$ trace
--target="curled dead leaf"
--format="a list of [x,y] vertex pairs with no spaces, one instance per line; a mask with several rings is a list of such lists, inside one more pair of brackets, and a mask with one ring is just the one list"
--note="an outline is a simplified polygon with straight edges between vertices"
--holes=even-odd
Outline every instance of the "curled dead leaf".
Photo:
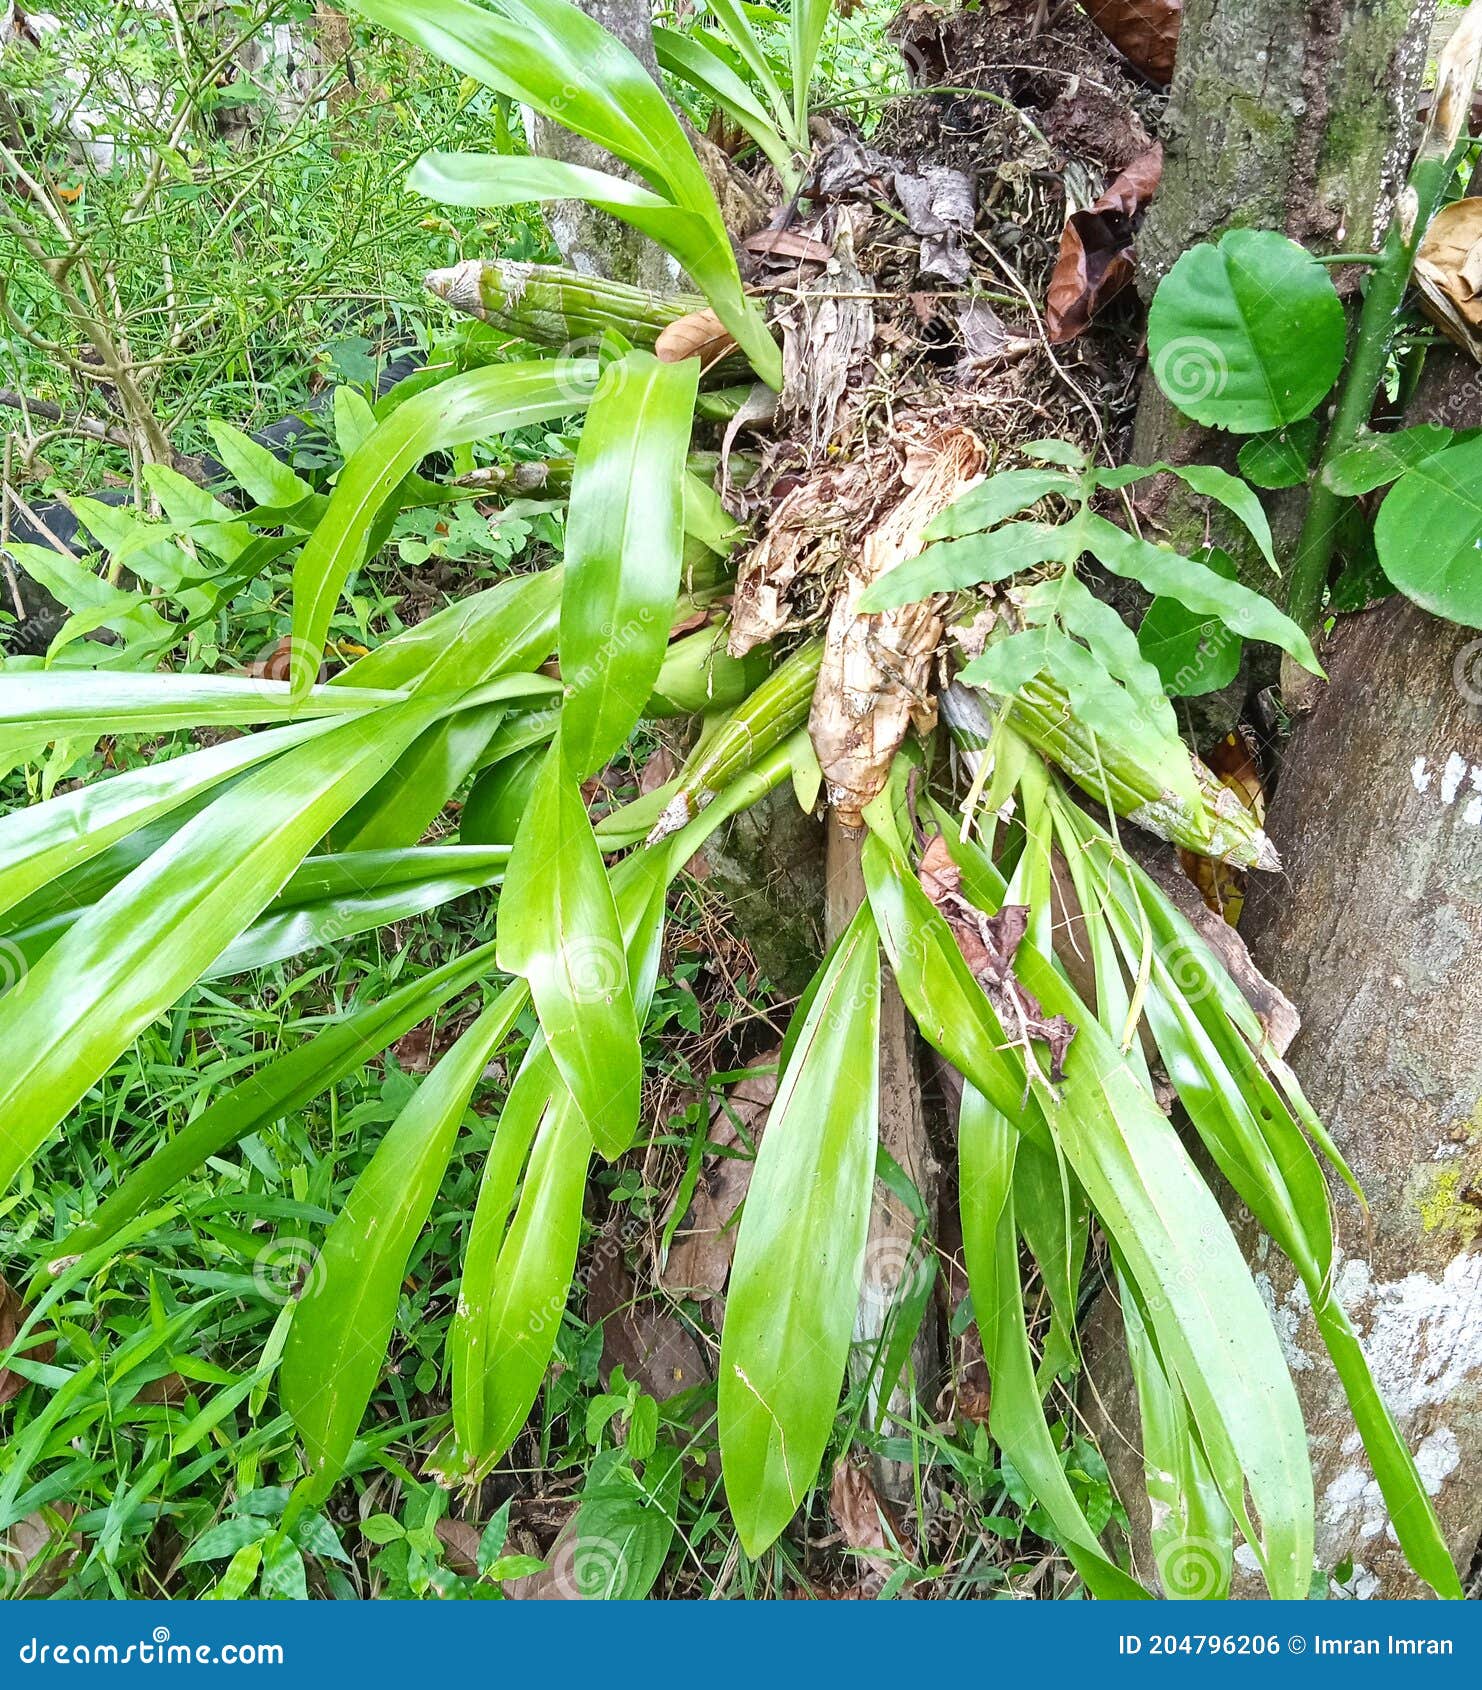
[[[680,1222],[658,1282],[669,1292],[699,1298],[720,1298],[725,1290],[737,1240],[734,1218],[746,1194],[754,1164],[748,1155],[719,1154],[706,1158],[688,1210]],[[760,1141],[777,1088],[776,1074],[758,1074],[739,1081],[716,1106],[711,1116],[710,1139],[720,1153],[739,1147],[742,1131],[753,1146]],[[775,1063],[780,1051],[758,1058],[758,1067]]]
[[1082,333],[1094,316],[1132,281],[1136,269],[1132,241],[1135,220],[1153,196],[1162,175],[1162,146],[1156,143],[1116,177],[1089,208],[1073,213],[1067,220],[1046,300],[1046,329],[1050,342],[1061,345]]
[[1476,361],[1482,363],[1482,199],[1463,197],[1436,214],[1416,253],[1414,276],[1426,314],[1458,345]]
[[655,353],[660,361],[677,363],[693,357],[699,358],[704,368],[708,369],[722,360],[736,347],[736,342],[710,308],[702,308],[677,319],[660,333],[655,343]]
[[748,237],[742,244],[743,248],[754,256],[791,267],[796,264],[809,262],[826,264],[832,256],[832,247],[825,241],[800,229],[763,229]]
[[834,1468],[828,1504],[845,1543],[858,1554],[863,1593],[875,1597],[890,1575],[898,1545],[910,1549],[878,1493],[866,1463],[845,1458]]
[[[1230,790],[1259,825],[1264,825],[1267,799],[1253,739],[1248,730],[1237,728],[1204,757],[1204,762],[1225,789]],[[1199,891],[1207,907],[1232,927],[1238,923],[1243,907],[1248,876],[1240,869],[1227,863],[1179,849],[1179,861],[1184,872]]]
[[1128,61],[1151,80],[1164,86],[1171,82],[1182,19],[1182,0],[1082,0],[1085,11]]

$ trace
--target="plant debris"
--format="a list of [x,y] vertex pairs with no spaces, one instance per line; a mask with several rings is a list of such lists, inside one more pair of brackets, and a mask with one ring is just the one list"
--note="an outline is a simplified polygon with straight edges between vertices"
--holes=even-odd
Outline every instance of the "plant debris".
[[1017,1041],[1041,1040],[1050,1048],[1052,1081],[1063,1077],[1064,1063],[1076,1029],[1063,1014],[1047,1018],[1037,1000],[1013,974],[1013,957],[1028,928],[1028,908],[1006,904],[994,917],[982,913],[961,894],[961,872],[951,858],[944,838],[937,834],[928,845],[919,864],[918,875],[924,891],[948,921],[969,968],[989,998],[1008,1038]]
[[1157,189],[1162,169],[1162,144],[1156,144],[1127,167],[1087,209],[1073,213],[1066,224],[1055,269],[1049,285],[1046,308],[1046,329],[1051,343],[1064,344],[1084,332],[1093,317],[1131,282],[1136,271],[1132,241],[1136,220]]

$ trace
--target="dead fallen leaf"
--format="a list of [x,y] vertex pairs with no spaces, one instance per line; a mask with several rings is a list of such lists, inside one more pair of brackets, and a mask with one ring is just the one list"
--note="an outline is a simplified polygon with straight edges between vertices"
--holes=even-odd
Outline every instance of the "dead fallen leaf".
[[[14,1522],[0,1538],[0,1596],[7,1600],[46,1598],[58,1591],[79,1552],[78,1538],[69,1530],[77,1509],[69,1502],[59,1502],[31,1513]],[[47,1553],[58,1545],[57,1553]]]
[[912,232],[920,236],[920,266],[922,274],[938,276],[957,285],[963,283],[971,272],[971,261],[965,246],[965,238],[975,225],[976,207],[971,179],[963,172],[945,167],[929,167],[918,176],[898,171],[893,178],[894,190]]
[[862,617],[855,608],[866,587],[899,563],[918,554],[929,521],[983,478],[988,456],[980,440],[967,429],[955,428],[929,438],[908,468],[907,489],[868,530],[834,600],[827,629],[824,655],[810,712],[809,733],[841,824],[861,826],[863,807],[882,790],[892,760],[912,722],[924,732],[934,724],[935,708],[931,685],[932,662],[943,631],[938,599]]
[[171,1372],[142,1386],[133,1399],[136,1404],[151,1404],[175,1407],[184,1404],[191,1388],[188,1382],[177,1372]]
[[281,682],[286,682],[292,678],[293,653],[293,641],[291,636],[283,636],[252,663],[247,666],[246,673],[255,678]]
[[434,1528],[435,1534],[443,1546],[445,1562],[452,1571],[463,1577],[476,1577],[478,1573],[477,1559],[481,1535],[475,1526],[466,1521],[445,1516],[437,1521]]
[[[0,1354],[9,1351],[25,1322],[26,1313],[18,1294],[0,1277]],[[31,1381],[9,1367],[0,1365],[0,1405],[10,1401]],[[38,1338],[31,1341],[19,1354],[31,1361],[49,1364],[55,1357],[55,1341],[48,1338]]]
[[1130,283],[1136,270],[1132,242],[1135,220],[1155,192],[1161,176],[1162,146],[1156,144],[1121,172],[1089,208],[1073,213],[1067,220],[1046,300],[1046,329],[1050,342],[1061,345],[1082,333],[1095,315]]
[[1182,0],[1083,0],[1084,10],[1130,63],[1153,81],[1165,86],[1171,81],[1182,18]]
[[617,1239],[609,1234],[598,1239],[588,1276],[586,1313],[589,1323],[602,1325],[604,1346],[599,1370],[604,1383],[614,1367],[621,1366],[627,1379],[637,1382],[648,1394],[661,1401],[708,1381],[711,1376],[699,1344],[676,1315],[652,1297],[637,1298],[635,1283],[624,1265]]
[[655,354],[660,361],[677,363],[693,357],[699,358],[704,368],[708,369],[719,362],[736,347],[736,342],[713,311],[706,307],[679,318],[662,329],[655,343]]
[[857,1551],[863,1590],[869,1597],[875,1596],[890,1576],[898,1546],[911,1553],[894,1521],[890,1520],[890,1531],[886,1530],[887,1511],[870,1475],[867,1462],[856,1462],[845,1456],[834,1469],[829,1494],[829,1507],[846,1545]]
[[798,263],[812,262],[826,264],[832,256],[832,249],[828,243],[814,235],[798,229],[764,229],[750,236],[742,243],[744,249],[756,257],[783,262],[790,267]]
[[648,795],[667,784],[678,771],[678,761],[668,746],[659,745],[645,762],[639,774],[638,789],[640,795]]
[[[703,1165],[689,1209],[678,1227],[659,1282],[669,1292],[701,1299],[723,1297],[737,1241],[733,1219],[746,1195],[754,1163],[748,1156],[714,1155]],[[753,1145],[759,1142],[778,1086],[775,1074],[749,1076],[733,1086],[711,1114],[710,1141],[723,1151],[739,1144],[738,1122]],[[758,1058],[757,1067],[773,1064],[780,1051]]]
[[930,841],[917,872],[922,888],[948,921],[968,966],[988,997],[1010,1041],[1021,1044],[1031,1040],[1043,1041],[1050,1049],[1052,1080],[1062,1078],[1064,1062],[1076,1029],[1063,1014],[1047,1018],[1037,1000],[1013,975],[1013,957],[1028,928],[1028,908],[1006,904],[994,917],[982,913],[961,894],[961,872],[951,858],[944,838],[939,834]]
[[1477,361],[1482,363],[1482,199],[1468,197],[1455,201],[1436,215],[1422,240],[1415,259],[1414,274],[1425,312],[1446,335]]

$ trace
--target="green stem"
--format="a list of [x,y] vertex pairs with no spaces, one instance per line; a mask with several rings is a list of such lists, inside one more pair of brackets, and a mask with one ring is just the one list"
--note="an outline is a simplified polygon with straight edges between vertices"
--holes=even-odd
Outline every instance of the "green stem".
[[1288,591],[1288,612],[1310,634],[1319,620],[1335,547],[1337,528],[1348,502],[1329,487],[1325,473],[1338,455],[1352,447],[1367,423],[1387,368],[1397,321],[1411,277],[1416,252],[1450,179],[1459,153],[1445,157],[1423,156],[1416,160],[1406,192],[1415,202],[1415,217],[1407,235],[1395,214],[1366,293],[1338,402],[1333,414],[1296,549]]

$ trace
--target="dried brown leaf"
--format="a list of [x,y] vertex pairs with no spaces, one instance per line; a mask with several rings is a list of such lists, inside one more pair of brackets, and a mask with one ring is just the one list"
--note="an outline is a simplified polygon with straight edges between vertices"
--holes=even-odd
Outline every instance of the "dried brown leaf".
[[1063,344],[1082,333],[1096,314],[1131,282],[1136,271],[1132,241],[1135,220],[1157,189],[1162,167],[1162,144],[1156,144],[1119,174],[1090,208],[1071,214],[1062,233],[1060,251],[1048,290],[1046,305],[1046,332],[1052,344]]
[[810,713],[809,732],[828,786],[828,796],[844,826],[859,826],[863,807],[883,788],[892,760],[913,720],[918,729],[928,729],[936,717],[930,669],[943,629],[938,599],[862,617],[854,608],[868,584],[920,551],[924,531],[932,519],[983,478],[988,454],[969,430],[957,428],[931,439],[928,451],[913,464],[913,482],[867,533],[835,597],[826,636],[825,652]]
[[620,1247],[614,1235],[605,1235],[597,1241],[594,1260],[588,1274],[586,1315],[589,1323],[602,1325],[603,1349],[600,1370],[604,1383],[614,1367],[621,1367],[627,1380],[636,1381],[648,1394],[661,1401],[709,1380],[710,1374],[698,1343],[675,1314],[651,1297],[638,1298],[635,1285],[623,1262]]
[[951,858],[945,839],[939,834],[930,841],[918,867],[918,876],[923,889],[946,919],[970,969],[988,997],[1008,1039],[1016,1043],[1043,1041],[1050,1050],[1052,1079],[1060,1079],[1075,1028],[1064,1015],[1046,1017],[1036,998],[1019,982],[1013,971],[1013,957],[1027,930],[1029,912],[1025,906],[1006,905],[993,917],[981,912],[961,894],[961,872]]
[[1446,335],[1477,361],[1482,362],[1482,199],[1467,197],[1454,202],[1436,215],[1417,249],[1414,274],[1424,310]]
[[678,318],[660,333],[655,343],[655,354],[661,362],[679,362],[697,356],[706,369],[717,363],[736,347],[736,342],[713,311],[706,307]]
[[478,1554],[481,1533],[467,1521],[444,1516],[435,1523],[435,1534],[443,1546],[445,1563],[454,1572],[463,1577],[476,1577],[478,1573]]
[[887,1532],[885,1521],[888,1516],[886,1506],[877,1491],[866,1462],[855,1461],[846,1457],[834,1468],[829,1495],[829,1508],[846,1544],[858,1553],[862,1587],[867,1595],[874,1596],[889,1577],[893,1567],[892,1556],[903,1539],[892,1518]]
[[1182,0],[1083,0],[1085,11],[1128,61],[1151,80],[1165,86],[1171,81],[1182,18]]
[[[0,1354],[7,1352],[14,1343],[25,1322],[26,1312],[19,1296],[4,1279],[0,1277]],[[0,1405],[10,1401],[31,1381],[9,1367],[0,1365]],[[55,1341],[50,1339],[38,1338],[32,1340],[19,1354],[31,1361],[49,1364],[55,1357]]]
[[790,267],[796,264],[810,262],[826,264],[832,256],[832,249],[828,243],[814,235],[796,229],[760,230],[747,238],[742,244],[745,249],[756,257],[782,262]]
[[[677,1295],[720,1298],[725,1290],[736,1244],[735,1215],[745,1197],[754,1163],[746,1156],[718,1155],[708,1158],[702,1168],[690,1206],[675,1233],[669,1255],[659,1279],[665,1289]],[[747,1077],[731,1088],[724,1103],[718,1103],[711,1117],[710,1141],[723,1151],[739,1144],[738,1121],[751,1143],[756,1145],[764,1131],[778,1083],[774,1074]],[[775,1058],[762,1057],[758,1065],[763,1066]]]

